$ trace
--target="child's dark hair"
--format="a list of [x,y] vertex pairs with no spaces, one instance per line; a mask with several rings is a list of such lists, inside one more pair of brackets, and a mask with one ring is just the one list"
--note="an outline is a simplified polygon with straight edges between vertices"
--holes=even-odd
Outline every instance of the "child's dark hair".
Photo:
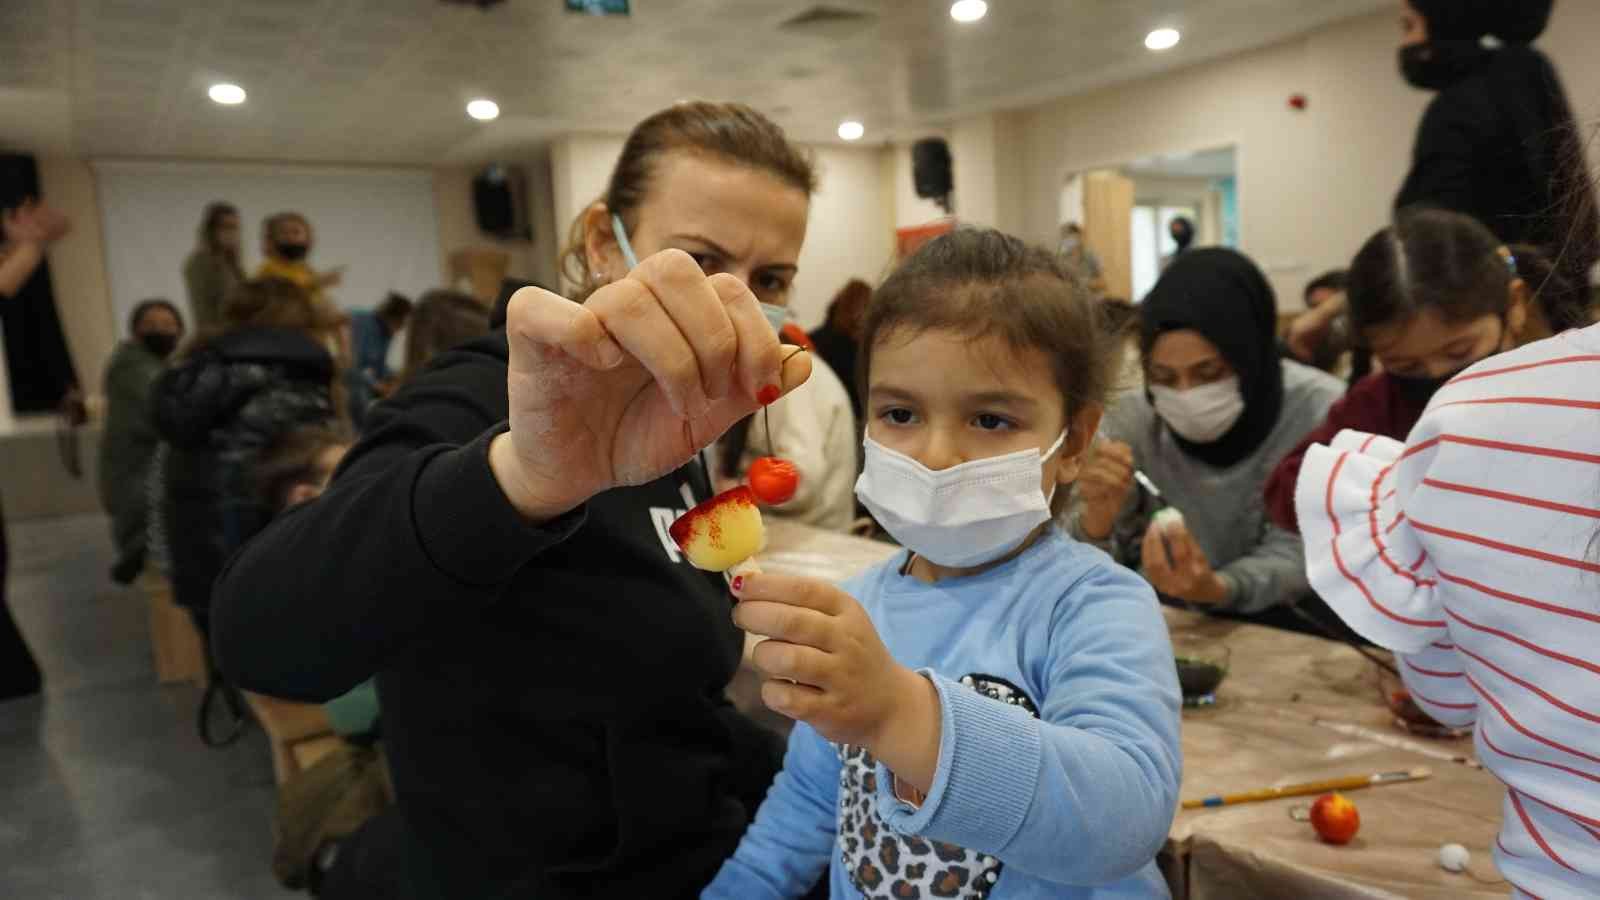
[[261,458],[253,472],[258,503],[275,515],[287,508],[292,489],[301,484],[317,484],[332,473],[319,471],[319,459],[328,448],[351,445],[354,439],[349,430],[337,424],[318,424],[294,428],[284,434]]
[[1113,360],[1120,346],[1108,337],[1099,306],[1055,254],[992,229],[960,228],[927,242],[899,266],[873,296],[864,323],[858,367],[861,396],[867,396],[874,348],[888,338],[945,328],[976,338],[998,335],[1014,348],[1037,348],[1047,355],[1069,419],[1088,405],[1103,405],[1109,390]]
[[1348,275],[1347,304],[1354,336],[1364,344],[1368,328],[1402,322],[1430,308],[1447,322],[1464,322],[1484,316],[1503,316],[1510,303],[1510,288],[1521,266],[1549,268],[1537,250],[1526,248],[1514,258],[1487,227],[1467,215],[1436,209],[1403,210],[1394,223],[1371,237],[1354,258]]

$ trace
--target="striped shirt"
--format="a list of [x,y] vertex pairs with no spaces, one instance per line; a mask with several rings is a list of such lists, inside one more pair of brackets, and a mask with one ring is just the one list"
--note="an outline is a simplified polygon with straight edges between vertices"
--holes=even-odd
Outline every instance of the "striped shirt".
[[1547,898],[1600,898],[1600,525],[1600,325],[1514,350],[1476,365],[1441,389],[1405,443],[1349,430],[1307,454],[1295,495],[1311,584],[1350,626],[1377,644],[1398,651],[1404,682],[1420,706],[1442,723],[1473,727],[1480,760],[1509,787],[1494,860],[1519,895]]

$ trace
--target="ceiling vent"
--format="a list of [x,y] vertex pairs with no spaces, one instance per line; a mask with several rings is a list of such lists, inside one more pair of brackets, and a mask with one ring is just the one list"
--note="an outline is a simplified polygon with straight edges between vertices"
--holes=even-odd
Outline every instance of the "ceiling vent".
[[849,36],[874,24],[876,16],[869,12],[839,5],[819,4],[804,9],[779,23],[779,28],[788,32],[833,39]]

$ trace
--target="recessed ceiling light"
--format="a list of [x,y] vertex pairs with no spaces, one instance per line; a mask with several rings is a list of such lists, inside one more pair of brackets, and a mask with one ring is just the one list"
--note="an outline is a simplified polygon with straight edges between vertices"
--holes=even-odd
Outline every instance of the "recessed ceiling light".
[[214,102],[225,105],[235,105],[242,104],[246,98],[246,92],[240,86],[230,83],[219,83],[209,86],[208,95]]
[[957,0],[950,6],[950,15],[956,21],[962,23],[973,23],[983,18],[987,14],[988,4],[983,0]]
[[864,126],[860,121],[848,120],[843,122],[839,125],[837,133],[840,138],[846,141],[853,141],[858,140],[864,136]]
[[1146,47],[1153,51],[1162,51],[1172,48],[1179,43],[1181,36],[1177,29],[1167,28],[1152,30],[1146,37],[1144,42]]
[[489,121],[497,118],[501,111],[494,101],[486,99],[475,99],[468,103],[466,109],[470,117],[482,121]]

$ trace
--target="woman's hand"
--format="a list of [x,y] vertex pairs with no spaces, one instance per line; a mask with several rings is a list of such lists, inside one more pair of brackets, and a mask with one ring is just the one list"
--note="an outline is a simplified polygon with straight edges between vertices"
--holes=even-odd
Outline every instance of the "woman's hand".
[[1134,467],[1132,449],[1127,443],[1102,439],[1095,442],[1091,457],[1076,480],[1077,491],[1085,504],[1079,518],[1079,526],[1085,535],[1094,540],[1105,540],[1110,534],[1132,488]]
[[30,243],[42,246],[50,244],[70,231],[70,222],[65,216],[53,208],[29,199],[20,205],[4,214],[3,229],[6,243]]
[[762,700],[774,711],[808,723],[830,741],[864,746],[900,778],[924,792],[930,788],[937,764],[940,738],[940,707],[937,693],[930,680],[896,662],[882,642],[865,611],[854,598],[830,584],[816,580],[767,574],[748,574],[734,581],[734,594],[741,600],[733,612],[734,622],[749,633],[770,637],[753,648],[752,662],[770,678],[762,686]]
[[1317,347],[1327,339],[1333,322],[1346,309],[1346,296],[1341,292],[1315,307],[1297,316],[1290,324],[1285,339],[1286,345],[1299,361],[1308,362],[1315,357]]
[[759,409],[758,394],[784,394],[810,377],[811,361],[802,353],[784,363],[777,340],[748,287],[731,274],[705,276],[692,258],[680,250],[665,250],[646,259],[625,278],[601,287],[582,305],[537,288],[521,288],[508,306],[510,431],[491,445],[491,467],[511,502],[528,518],[544,522],[613,487],[645,484],[679,468],[741,418]]
[[1183,523],[1175,522],[1163,526],[1154,522],[1147,528],[1143,539],[1141,555],[1144,575],[1161,594],[1194,604],[1211,606],[1226,602],[1230,592],[1228,586],[1212,568],[1205,554]]

